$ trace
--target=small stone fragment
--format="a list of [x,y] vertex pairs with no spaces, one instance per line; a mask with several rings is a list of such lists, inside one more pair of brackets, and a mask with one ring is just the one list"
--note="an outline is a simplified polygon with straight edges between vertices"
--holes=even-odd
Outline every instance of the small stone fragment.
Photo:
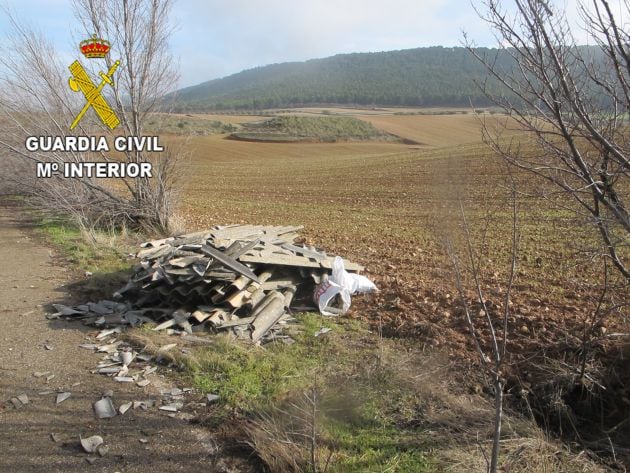
[[150,380],[144,379],[142,379],[135,384],[140,387],[145,387],[150,384]]
[[27,395],[23,393],[19,395],[18,394],[17,399],[24,405],[25,405],[29,403],[29,399]]

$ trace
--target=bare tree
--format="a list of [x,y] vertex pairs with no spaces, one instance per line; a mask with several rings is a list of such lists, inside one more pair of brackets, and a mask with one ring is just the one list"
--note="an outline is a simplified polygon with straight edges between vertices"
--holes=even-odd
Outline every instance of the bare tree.
[[[491,304],[485,294],[484,288],[484,276],[482,271],[484,238],[479,243],[479,248],[475,248],[475,243],[461,198],[459,200],[459,226],[461,230],[461,248],[454,241],[454,231],[446,234],[445,245],[451,264],[457,290],[465,321],[485,374],[489,377],[493,388],[495,410],[492,449],[489,459],[482,448],[489,473],[496,473],[498,467],[502,426],[505,380],[508,352],[507,347],[509,328],[512,289],[515,280],[519,238],[517,220],[516,187],[512,179],[511,206],[511,248],[508,274],[504,290],[504,297],[501,305]],[[480,334],[482,330],[490,334],[488,338]],[[468,295],[471,291],[474,295],[472,300]]]
[[[5,10],[12,25],[11,37],[0,55],[0,108],[2,133],[0,144],[12,157],[12,174],[23,190],[34,196],[41,205],[72,216],[83,227],[132,225],[167,233],[171,225],[177,187],[179,151],[171,149],[161,154],[135,150],[124,152],[124,160],[129,163],[153,162],[153,177],[124,178],[114,184],[88,177],[69,179],[54,176],[48,179],[33,179],[35,162],[63,163],[113,160],[105,153],[75,152],[28,152],[23,144],[28,136],[102,135],[112,137],[112,133],[88,113],[71,132],[68,126],[84,104],[83,96],[74,92],[68,87],[69,65],[62,62],[51,44],[38,32],[21,24],[10,11]],[[169,20],[171,0],[75,0],[72,5],[83,29],[79,36],[85,40],[94,34],[110,41],[112,48],[105,61],[108,71],[116,60],[121,61],[110,88],[103,89],[103,93],[121,121],[122,133],[129,136],[142,136],[147,115],[157,110],[161,98],[174,87],[177,77],[175,65],[168,49],[168,40],[172,32]]]
[[[595,226],[601,237],[605,255],[627,282],[630,277],[628,247],[630,235],[630,218],[627,195],[630,184],[630,151],[627,131],[630,108],[630,38],[607,0],[594,0],[579,6],[585,29],[595,45],[588,47],[578,46],[564,14],[545,0],[514,0],[515,14],[511,15],[506,12],[500,0],[485,0],[478,13],[491,27],[503,48],[497,54],[509,54],[513,60],[511,67],[499,66],[498,56],[483,55],[466,38],[467,47],[487,68],[493,81],[498,81],[508,92],[502,96],[486,94],[533,138],[529,143],[521,138],[510,141],[484,126],[484,138],[508,163],[534,174],[559,188],[558,204],[578,209],[579,213]],[[623,0],[618,5],[627,19],[630,14],[630,1]]]

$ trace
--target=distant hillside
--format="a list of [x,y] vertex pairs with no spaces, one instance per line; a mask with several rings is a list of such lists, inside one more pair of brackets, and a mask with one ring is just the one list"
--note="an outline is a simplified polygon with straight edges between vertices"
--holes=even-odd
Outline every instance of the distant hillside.
[[[464,48],[429,47],[387,52],[344,54],[322,59],[269,65],[248,70],[223,78],[210,81],[180,90],[176,94],[176,110],[181,111],[200,111],[214,109],[254,109],[324,104],[382,105],[397,106],[468,106],[471,98],[475,105],[489,105],[486,99],[473,82],[488,77],[484,67]],[[498,64],[503,67],[509,67],[511,63],[509,55],[500,51]],[[481,52],[493,54],[497,51],[483,48]],[[490,85],[498,89],[497,84]]]

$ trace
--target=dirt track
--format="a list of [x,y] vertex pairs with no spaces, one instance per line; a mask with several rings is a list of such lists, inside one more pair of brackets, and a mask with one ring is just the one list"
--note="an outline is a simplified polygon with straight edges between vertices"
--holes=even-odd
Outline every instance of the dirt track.
[[[108,389],[114,390],[113,400],[115,405],[134,400],[159,399],[159,387],[176,387],[171,380],[154,374],[154,382],[146,388],[140,388],[131,383],[117,383],[105,376],[90,373],[102,356],[80,348],[80,343],[94,343],[85,339],[93,332],[79,323],[48,321],[45,317],[46,305],[56,301],[69,300],[64,285],[70,282],[70,271],[61,265],[52,250],[34,238],[14,207],[0,205],[0,386],[0,472],[142,472],[243,471],[216,456],[216,446],[209,432],[178,419],[170,418],[156,410],[131,409],[123,416],[99,420],[95,418],[91,405]],[[79,443],[79,436],[101,435],[110,452],[90,465]],[[27,395],[30,402],[17,410],[10,399],[23,393]],[[60,404],[54,404],[58,390],[71,392],[71,397]],[[45,377],[35,377],[32,373],[49,371],[55,377],[47,382]],[[59,437],[56,443],[50,436],[54,433]]]

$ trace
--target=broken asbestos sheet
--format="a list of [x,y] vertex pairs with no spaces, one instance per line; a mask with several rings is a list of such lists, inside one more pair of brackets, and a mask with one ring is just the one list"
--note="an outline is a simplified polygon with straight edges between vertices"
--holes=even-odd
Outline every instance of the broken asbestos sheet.
[[137,255],[139,261],[126,285],[114,294],[114,299],[70,307],[55,304],[57,312],[51,316],[83,320],[88,324],[104,327],[136,326],[149,322],[158,324],[154,330],[188,334],[199,331],[233,330],[238,336],[256,342],[266,342],[276,339],[277,332],[291,319],[292,309],[317,310],[326,315],[341,315],[350,307],[350,294],[377,290],[373,283],[359,273],[364,267],[338,257],[330,257],[322,250],[297,243],[299,226],[272,227],[245,225],[215,226],[208,230],[143,243]]

